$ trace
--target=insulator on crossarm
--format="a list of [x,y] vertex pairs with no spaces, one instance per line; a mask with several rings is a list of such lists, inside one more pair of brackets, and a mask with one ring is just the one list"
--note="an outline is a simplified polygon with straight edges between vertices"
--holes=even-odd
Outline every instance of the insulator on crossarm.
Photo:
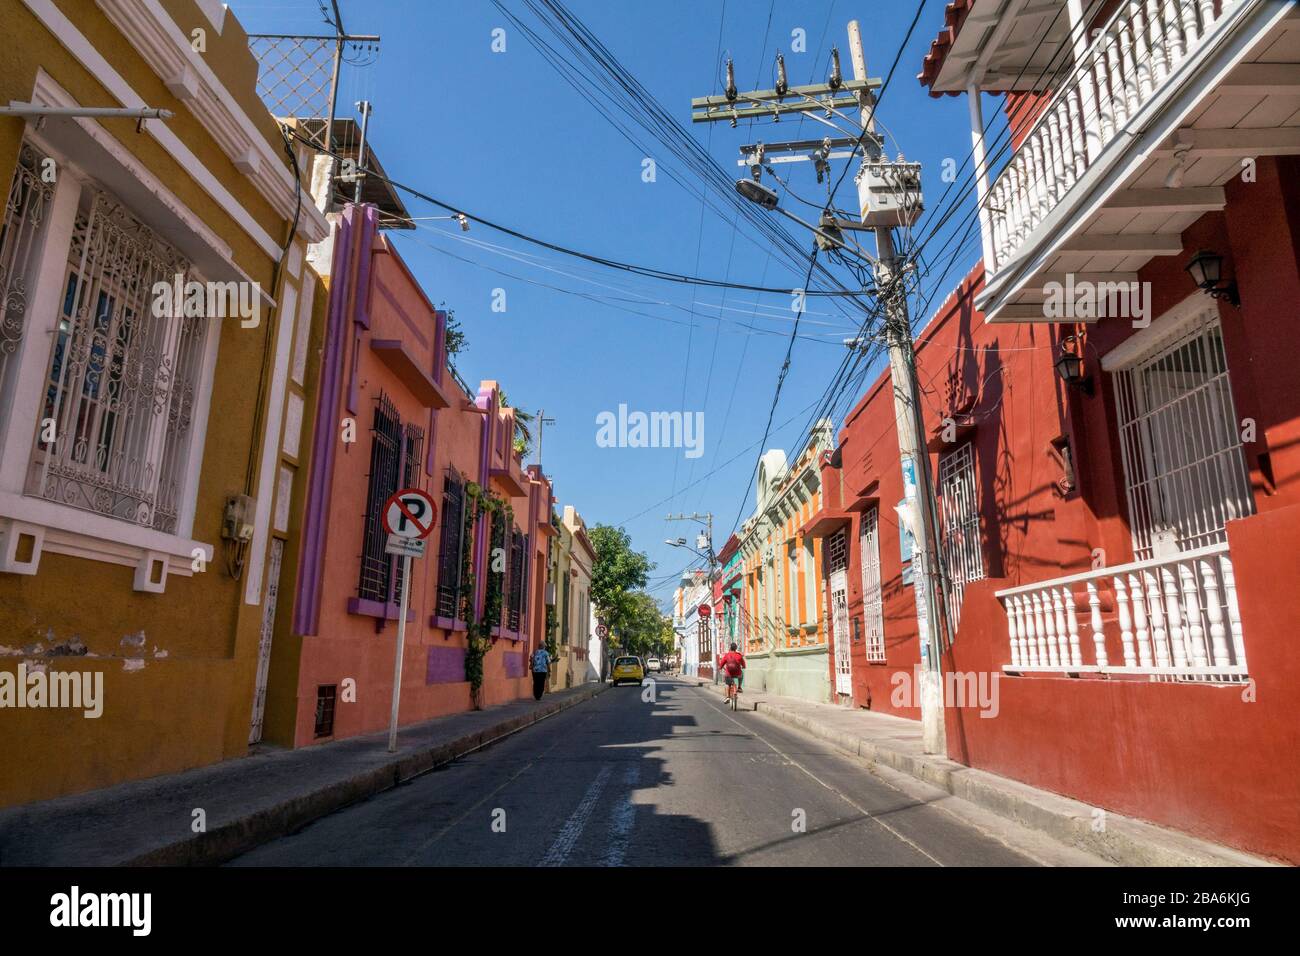
[[832,68],[831,73],[828,79],[828,85],[833,91],[839,89],[843,82],[838,50],[837,48],[832,48],[831,54]]

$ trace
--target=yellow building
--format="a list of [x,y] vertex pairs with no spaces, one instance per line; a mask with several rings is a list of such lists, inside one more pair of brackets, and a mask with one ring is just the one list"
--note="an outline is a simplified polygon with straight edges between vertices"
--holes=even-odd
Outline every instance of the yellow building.
[[[306,476],[297,466],[308,437],[322,309],[304,248],[326,236],[326,221],[303,191],[279,129],[256,94],[257,66],[239,22],[216,0],[0,0],[6,36],[0,102],[27,104],[24,115],[0,117],[0,165],[9,188],[0,245],[0,574],[0,806],[191,768],[245,753],[255,723],[257,672],[269,649],[279,586],[292,586],[299,508]],[[86,110],[165,109],[171,116],[140,120]]]
[[741,610],[737,629],[747,661],[746,686],[754,690],[824,702],[830,699],[830,667],[824,609],[822,605],[823,555],[822,540],[800,532],[802,528],[821,508],[819,457],[831,449],[831,423],[822,420],[795,461],[788,461],[783,450],[770,450],[761,457],[757,476],[756,511],[740,528],[737,553],[742,575]]
[[568,592],[563,611],[562,629],[568,649],[570,682],[576,684],[598,679],[602,662],[591,658],[592,636],[590,588],[595,558],[595,549],[587,533],[584,520],[572,505],[565,505],[561,523],[569,540],[569,577]]

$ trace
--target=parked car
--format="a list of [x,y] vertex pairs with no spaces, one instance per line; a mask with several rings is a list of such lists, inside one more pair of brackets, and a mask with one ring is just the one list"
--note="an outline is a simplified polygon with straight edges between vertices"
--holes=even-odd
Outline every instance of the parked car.
[[657,672],[661,671],[662,667],[660,659],[656,657],[649,657],[646,662],[646,667],[649,672]]
[[611,674],[612,685],[616,686],[624,682],[633,682],[639,684],[645,678],[645,670],[639,657],[623,656],[616,659],[613,666]]

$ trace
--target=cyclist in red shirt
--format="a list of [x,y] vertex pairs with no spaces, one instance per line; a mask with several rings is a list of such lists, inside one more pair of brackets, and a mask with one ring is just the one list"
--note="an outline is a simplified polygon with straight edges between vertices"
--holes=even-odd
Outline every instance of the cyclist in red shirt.
[[[737,694],[743,690],[743,674],[746,664],[744,656],[737,652],[737,644],[731,642],[729,652],[722,655],[718,662],[725,679],[724,687],[728,689],[734,680],[737,684]],[[724,697],[727,692],[724,690]]]

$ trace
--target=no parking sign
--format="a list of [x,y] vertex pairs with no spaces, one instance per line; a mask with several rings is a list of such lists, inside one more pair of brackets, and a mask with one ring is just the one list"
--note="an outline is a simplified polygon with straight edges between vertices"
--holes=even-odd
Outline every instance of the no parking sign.
[[425,539],[431,532],[436,522],[437,512],[436,504],[427,493],[419,489],[409,488],[397,491],[386,500],[381,524],[389,535],[385,552],[410,557],[423,557],[425,552]]

